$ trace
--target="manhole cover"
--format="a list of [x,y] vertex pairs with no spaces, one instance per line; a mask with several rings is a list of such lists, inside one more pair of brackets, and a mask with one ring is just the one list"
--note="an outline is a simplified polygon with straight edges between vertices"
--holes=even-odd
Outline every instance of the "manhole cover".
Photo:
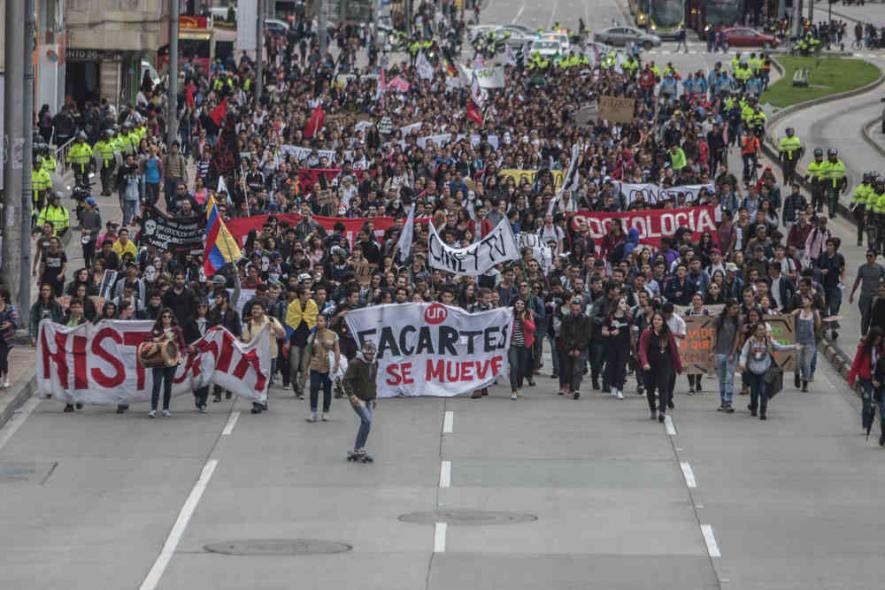
[[482,525],[500,525],[530,522],[537,520],[537,516],[528,513],[463,509],[438,509],[440,510],[408,513],[399,516],[399,521],[422,524],[433,524],[439,522],[445,522],[451,525],[475,526]]
[[0,479],[24,479],[29,477],[34,473],[34,469],[12,464],[0,464]]
[[351,545],[344,543],[312,539],[292,539],[272,540],[241,540],[216,543],[204,546],[206,550],[210,552],[231,555],[301,555],[330,554],[346,552],[352,549]]

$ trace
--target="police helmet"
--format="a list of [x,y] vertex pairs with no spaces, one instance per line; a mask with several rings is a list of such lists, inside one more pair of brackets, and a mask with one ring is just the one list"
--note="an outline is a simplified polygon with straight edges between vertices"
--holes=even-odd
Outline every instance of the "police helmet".
[[829,148],[827,152],[828,156],[833,157],[837,156],[838,154],[838,150],[835,148]]
[[814,157],[823,157],[823,150],[820,148],[815,148],[813,153],[814,155]]
[[796,133],[795,132],[794,128],[790,127],[787,127],[785,131],[787,136],[792,136]]

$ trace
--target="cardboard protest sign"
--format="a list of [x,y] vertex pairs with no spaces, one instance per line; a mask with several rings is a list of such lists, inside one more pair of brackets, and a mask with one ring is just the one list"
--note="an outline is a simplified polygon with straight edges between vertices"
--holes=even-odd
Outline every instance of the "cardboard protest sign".
[[608,96],[601,96],[598,103],[599,113],[599,118],[616,123],[630,123],[634,120],[635,99],[631,98]]

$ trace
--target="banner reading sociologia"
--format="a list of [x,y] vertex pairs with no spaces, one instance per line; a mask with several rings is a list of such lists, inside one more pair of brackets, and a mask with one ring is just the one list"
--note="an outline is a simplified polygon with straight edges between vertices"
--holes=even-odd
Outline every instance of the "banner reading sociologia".
[[594,239],[600,239],[607,234],[610,226],[615,220],[619,220],[626,231],[632,228],[638,229],[641,243],[658,247],[662,238],[671,237],[681,228],[687,228],[692,234],[692,239],[697,241],[704,232],[711,232],[715,242],[717,237],[713,206],[705,206],[677,209],[654,209],[619,212],[607,212],[579,211],[573,214],[571,219],[572,227],[582,232],[585,228]]
[[434,396],[449,397],[470,392],[488,386],[497,378],[503,376],[507,366],[507,354],[510,344],[513,313],[511,308],[501,308],[471,314],[459,308],[445,306],[439,303],[410,303],[374,306],[350,311],[345,317],[350,331],[360,347],[367,340],[377,345],[378,372],[377,387],[379,397],[410,396]]

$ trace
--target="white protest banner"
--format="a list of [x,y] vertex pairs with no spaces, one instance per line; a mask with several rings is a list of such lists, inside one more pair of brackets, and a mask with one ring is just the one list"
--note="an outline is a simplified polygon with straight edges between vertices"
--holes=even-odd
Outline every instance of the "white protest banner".
[[377,392],[379,397],[410,396],[432,396],[449,397],[470,392],[487,386],[505,374],[513,319],[512,308],[497,308],[489,311],[470,314],[460,308],[445,306],[439,303],[406,303],[375,306],[350,311],[345,317],[350,331],[360,348],[365,341],[376,343],[378,367]]
[[[280,152],[285,156],[292,156],[297,162],[301,162],[309,157],[314,150],[314,148],[290,145],[282,145],[280,148]],[[331,163],[336,160],[336,150],[317,150],[317,156],[321,158],[326,157]]]
[[526,232],[520,232],[517,236],[517,244],[520,252],[525,248],[531,248],[533,257],[541,266],[546,273],[552,265],[552,251],[547,243],[544,242],[539,235]]
[[664,187],[653,184],[633,184],[620,182],[616,182],[615,185],[623,196],[625,201],[625,205],[629,206],[634,202],[638,195],[642,195],[646,204],[656,204],[663,200],[670,199],[676,201],[678,195],[684,195],[687,203],[692,203],[697,202],[701,189],[705,189],[710,193],[714,192],[714,186],[710,184],[684,185],[672,187]]
[[478,67],[474,69],[459,64],[459,68],[462,76],[462,81],[469,84],[475,78],[479,87],[483,89],[500,88],[505,87],[505,74],[503,66]]
[[659,200],[671,199],[676,202],[679,196],[684,196],[686,203],[695,203],[699,200],[700,192],[703,188],[710,194],[715,193],[714,186],[711,182],[710,184],[682,185],[673,187],[660,187],[659,196]]
[[410,207],[408,216],[403,228],[396,247],[400,254],[400,260],[404,261],[409,257],[411,250],[414,237],[414,225],[415,205],[413,202]]
[[416,61],[416,69],[420,78],[424,80],[431,80],[434,76],[434,69],[431,63],[427,59],[423,52],[419,52]]
[[[36,354],[37,391],[68,403],[107,404],[128,404],[150,400],[152,390],[152,372],[137,362],[137,346],[150,338],[154,321],[107,320],[94,324],[89,323],[70,328],[45,320],[40,325]],[[195,344],[196,354],[181,351],[182,361],[177,369],[172,390],[174,395],[187,394],[200,387],[216,384],[242,397],[257,401],[265,400],[271,366],[269,333],[266,329],[248,344],[241,343],[225,328],[212,328]]]
[[428,254],[431,268],[439,269],[457,275],[477,276],[483,274],[494,266],[510,260],[515,260],[519,258],[519,251],[509,222],[506,218],[501,220],[495,228],[481,240],[465,248],[454,248],[447,245],[441,239],[432,223],[429,224],[430,234],[428,241]]
[[430,135],[417,138],[416,143],[421,149],[426,149],[427,143],[428,141],[432,141],[437,147],[442,147],[451,141],[452,137],[451,133],[443,133],[445,134]]
[[[247,302],[255,298],[256,290],[254,289],[241,289],[237,301],[231,301],[232,304],[242,319],[243,310]],[[234,289],[228,287],[227,291],[230,297],[233,297]]]

